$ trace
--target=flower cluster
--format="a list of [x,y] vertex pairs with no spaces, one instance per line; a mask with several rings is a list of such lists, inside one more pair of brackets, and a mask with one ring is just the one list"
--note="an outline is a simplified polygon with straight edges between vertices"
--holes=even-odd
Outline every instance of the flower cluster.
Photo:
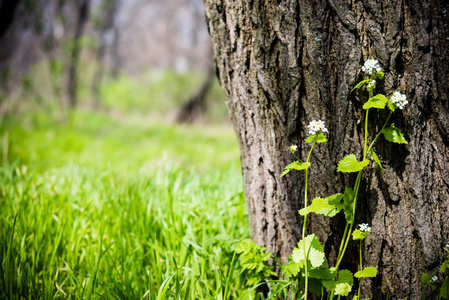
[[368,84],[367,88],[370,89],[371,89],[375,88],[376,80],[370,80],[368,83]]
[[375,71],[377,72],[381,72],[381,68],[380,68],[378,60],[373,59],[369,59],[365,61],[364,66],[361,67],[362,71],[367,73],[371,74]]
[[297,145],[292,145],[290,146],[290,150],[293,154],[294,153],[297,151]]
[[315,120],[311,121],[307,127],[308,127],[308,132],[310,135],[314,135],[319,132],[328,132],[327,128],[325,126],[324,121],[320,120],[316,121]]
[[406,99],[406,95],[401,93],[397,91],[396,92],[395,91],[391,97],[391,101],[392,101],[394,105],[402,110],[408,102]]
[[363,232],[371,232],[371,227],[368,225],[370,224],[364,223],[357,225],[359,226],[359,230]]

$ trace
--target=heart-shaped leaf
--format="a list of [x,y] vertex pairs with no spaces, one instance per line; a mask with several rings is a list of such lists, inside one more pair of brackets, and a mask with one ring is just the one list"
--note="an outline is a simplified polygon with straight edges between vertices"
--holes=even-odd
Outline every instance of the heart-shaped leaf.
[[377,276],[377,268],[375,267],[365,267],[364,269],[355,273],[354,276],[358,278],[375,277]]
[[368,100],[363,106],[363,109],[376,108],[380,109],[384,109],[386,104],[387,104],[388,100],[385,96],[381,94],[378,94]]
[[292,170],[294,169],[297,170],[302,170],[308,168],[311,164],[308,162],[302,163],[304,162],[295,161],[286,166],[284,171],[281,175],[282,178],[284,176]]
[[384,136],[388,141],[400,144],[408,144],[408,143],[404,137],[402,131],[398,128],[393,125],[395,124],[390,124],[392,125],[388,128],[383,129],[382,132],[384,135]]
[[356,157],[354,154],[350,154],[346,156],[338,163],[338,166],[337,171],[346,173],[357,172],[361,170],[366,166],[368,165],[369,161],[365,159],[361,162],[357,161]]

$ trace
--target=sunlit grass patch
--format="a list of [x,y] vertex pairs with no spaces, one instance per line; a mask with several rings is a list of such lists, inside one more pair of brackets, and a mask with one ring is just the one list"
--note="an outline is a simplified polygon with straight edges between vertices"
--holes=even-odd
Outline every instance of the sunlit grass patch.
[[244,297],[244,292],[248,290],[233,257],[232,249],[235,241],[249,236],[237,147],[233,131],[228,128],[190,128],[164,124],[143,125],[138,122],[123,122],[105,116],[80,113],[71,116],[67,123],[60,124],[40,115],[27,115],[7,120],[0,135],[3,139],[2,154],[7,151],[7,161],[0,169],[0,275],[0,298],[17,299],[26,298],[167,299],[203,299]]
[[78,164],[89,167],[103,168],[108,165],[113,169],[117,169],[121,172],[130,170],[134,171],[139,168],[154,160],[158,160],[165,156],[171,161],[186,167],[194,166],[199,169],[217,169],[239,168],[239,152],[234,132],[229,127],[221,126],[186,126],[163,123],[157,123],[116,119],[103,115],[84,112],[78,112],[70,115],[67,123],[61,123],[48,117],[44,114],[25,114],[5,121],[4,127],[0,134],[8,133],[8,154],[11,160],[20,158],[22,162],[31,163],[41,169],[63,166],[68,163]]

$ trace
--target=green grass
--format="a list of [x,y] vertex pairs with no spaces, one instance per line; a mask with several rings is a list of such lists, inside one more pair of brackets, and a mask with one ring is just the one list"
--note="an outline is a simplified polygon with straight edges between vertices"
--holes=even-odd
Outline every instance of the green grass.
[[67,123],[61,124],[41,114],[26,114],[5,119],[0,132],[3,163],[0,169],[0,299],[247,299],[250,292],[233,256],[234,241],[249,237],[238,154],[238,148],[233,131],[224,127],[203,128],[124,121],[96,114],[78,112],[71,115]]

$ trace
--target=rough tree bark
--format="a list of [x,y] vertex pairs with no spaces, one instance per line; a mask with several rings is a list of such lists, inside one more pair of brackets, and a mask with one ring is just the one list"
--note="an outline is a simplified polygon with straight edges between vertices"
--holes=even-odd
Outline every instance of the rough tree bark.
[[[363,93],[350,93],[351,88],[362,78],[360,67],[367,58],[378,59],[386,74],[384,83],[377,87],[389,96],[396,90],[406,93],[411,104],[404,110],[394,114],[392,121],[405,132],[409,145],[393,145],[381,138],[375,148],[386,170],[384,176],[376,167],[364,172],[356,222],[370,222],[373,231],[364,248],[365,265],[379,267],[379,276],[364,283],[363,296],[375,299],[420,299],[420,271],[434,271],[441,261],[442,248],[449,240],[449,77],[449,4],[442,0],[433,1],[289,0],[266,1],[258,0],[205,0],[206,16],[214,47],[217,74],[225,94],[227,106],[239,140],[246,199],[252,238],[285,261],[300,238],[300,228],[302,221],[297,212],[303,205],[303,175],[299,171],[280,178],[283,167],[294,159],[288,148],[293,143],[297,144],[303,159],[311,146],[304,142],[306,125],[313,119],[324,119],[329,129],[328,145],[319,146],[312,159],[309,192],[310,198],[327,196],[353,185],[355,177],[336,173],[336,163],[347,154],[356,153],[360,159],[364,130],[364,114],[361,106],[366,99]],[[314,215],[307,229],[318,234],[333,265],[344,225],[342,216],[331,221]],[[355,270],[358,257],[355,247],[348,251],[343,267]],[[371,134],[386,117],[383,113],[370,124]]]

